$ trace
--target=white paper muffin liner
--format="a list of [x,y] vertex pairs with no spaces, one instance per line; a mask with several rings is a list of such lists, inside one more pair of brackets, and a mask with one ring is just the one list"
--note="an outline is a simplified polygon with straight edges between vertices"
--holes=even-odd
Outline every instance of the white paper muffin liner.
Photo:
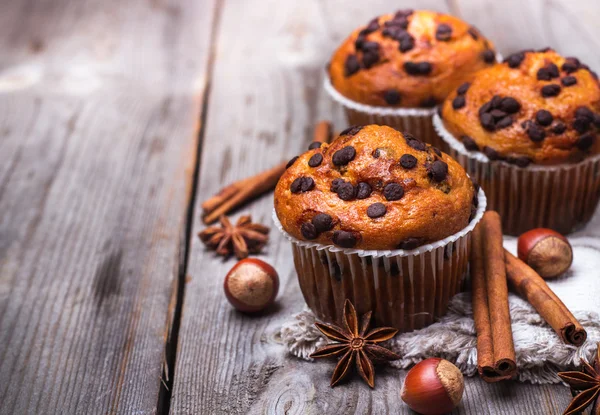
[[491,161],[482,152],[469,152],[462,143],[446,130],[440,117],[436,113],[433,119],[433,125],[437,132],[447,144],[449,154],[463,166],[469,175],[477,181],[485,191],[488,201],[488,209],[497,211],[502,219],[503,233],[516,236],[530,229],[541,227],[554,229],[564,235],[583,228],[592,217],[600,199],[600,155],[589,157],[578,163],[549,166],[531,165],[523,168],[501,161]]
[[294,262],[301,290],[308,306],[321,320],[341,324],[344,300],[350,298],[360,315],[371,310],[377,325],[393,326],[403,332],[425,327],[446,312],[450,299],[461,290],[468,265],[471,232],[480,220],[486,208],[486,197],[482,189],[478,194],[479,202],[477,212],[467,227],[445,239],[410,250],[371,250],[349,249],[298,240],[284,230],[274,210],[273,220],[277,228],[292,244]]

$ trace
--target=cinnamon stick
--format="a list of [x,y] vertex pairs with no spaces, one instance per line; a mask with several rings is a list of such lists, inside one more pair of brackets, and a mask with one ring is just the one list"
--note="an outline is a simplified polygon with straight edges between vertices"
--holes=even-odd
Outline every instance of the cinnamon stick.
[[507,276],[511,288],[530,303],[542,317],[555,331],[564,342],[579,347],[584,343],[587,337],[587,333],[578,321],[559,298],[550,288],[541,276],[525,263],[507,251],[505,251],[505,260]]
[[481,223],[474,232],[472,248],[473,308],[475,325],[477,332],[478,364],[478,370],[482,378],[489,383],[512,378],[517,372],[508,301],[508,291],[504,261],[504,252],[502,244],[502,231],[500,217],[496,212],[488,211],[484,215]]
[[[274,188],[286,168],[287,162],[282,162],[276,166],[251,177],[237,181],[221,189],[217,194],[203,202],[201,206],[203,210],[203,223],[208,224],[216,221],[221,215],[225,215],[235,208]],[[330,141],[332,137],[332,132],[331,123],[327,121],[321,121],[316,126],[314,130],[313,141],[324,143]]]

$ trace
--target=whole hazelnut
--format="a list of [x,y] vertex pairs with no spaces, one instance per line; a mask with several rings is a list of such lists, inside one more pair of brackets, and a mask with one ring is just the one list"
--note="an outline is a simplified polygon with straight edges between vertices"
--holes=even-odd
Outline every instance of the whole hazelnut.
[[448,361],[440,358],[429,358],[417,364],[408,372],[401,391],[401,399],[414,411],[424,415],[439,415],[452,411],[459,403],[462,398],[464,390],[464,384],[463,375],[457,367]]
[[523,233],[518,239],[518,257],[532,268],[543,278],[553,278],[562,274],[568,270],[572,263],[573,259],[573,253],[572,248],[568,240],[564,236],[553,230],[544,228],[537,228]]
[[279,278],[277,273],[273,267],[267,263],[261,260],[253,258],[248,258],[240,261],[229,271],[225,278],[224,285],[225,294],[229,302],[238,310],[244,312],[257,312],[264,309],[273,303],[278,291],[279,285]]

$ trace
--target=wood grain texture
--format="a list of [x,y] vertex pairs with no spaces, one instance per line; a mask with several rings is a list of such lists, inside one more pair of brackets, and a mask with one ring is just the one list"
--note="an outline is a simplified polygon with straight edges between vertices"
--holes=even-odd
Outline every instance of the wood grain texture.
[[13,1],[0,4],[0,182],[0,414],[155,413],[179,267],[179,256],[197,153],[197,120],[206,79],[201,76],[208,59],[213,2],[149,0],[107,1],[73,0]]
[[[351,30],[375,16],[399,8],[417,6],[413,1],[399,1],[391,5],[386,1],[349,2],[340,0],[292,2],[250,0],[243,2],[225,1],[217,30],[218,50],[215,62],[199,176],[199,192],[195,209],[186,289],[171,410],[173,414],[196,413],[283,413],[288,414],[411,413],[398,397],[404,373],[389,369],[379,370],[374,391],[357,381],[330,390],[328,383],[334,364],[304,362],[287,356],[272,334],[289,315],[301,309],[304,303],[298,287],[288,243],[274,230],[263,258],[276,267],[281,279],[281,290],[275,306],[258,316],[246,316],[233,310],[222,293],[222,279],[235,260],[225,261],[206,251],[195,235],[202,229],[200,203],[226,184],[254,173],[305,150],[309,142],[312,125],[321,118],[333,119],[338,130],[346,126],[341,114],[325,97],[321,87],[323,68],[333,50]],[[600,67],[594,45],[599,32],[591,16],[582,17],[583,10],[591,7],[592,2],[546,1],[482,1],[451,0],[418,2],[418,7],[453,12],[469,20],[495,40],[502,52],[507,53],[525,48],[553,45],[562,53],[579,55],[594,68]],[[562,385],[538,386],[509,382],[490,386],[477,378],[468,379],[464,399],[456,414],[559,414],[569,401],[570,393]],[[272,198],[265,197],[241,210],[251,213],[256,221],[271,223]],[[598,213],[584,233],[588,241],[600,236],[600,217]]]

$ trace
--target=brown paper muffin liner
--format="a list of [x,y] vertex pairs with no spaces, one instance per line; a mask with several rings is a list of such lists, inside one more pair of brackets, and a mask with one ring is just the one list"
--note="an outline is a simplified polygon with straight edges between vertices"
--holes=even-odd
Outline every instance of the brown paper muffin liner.
[[294,262],[301,290],[308,307],[323,321],[341,324],[344,300],[350,298],[360,315],[371,310],[377,325],[394,327],[404,332],[424,327],[432,323],[446,312],[450,299],[461,290],[468,265],[471,232],[483,215],[486,205],[485,195],[481,189],[478,195],[479,203],[476,215],[465,229],[440,241],[411,250],[368,250],[346,249],[298,240],[285,232],[274,211],[273,219],[276,226],[292,244]]
[[600,199],[600,155],[589,157],[579,163],[550,166],[538,166],[532,165],[523,168],[501,161],[491,161],[482,153],[468,151],[461,142],[446,130],[440,117],[436,114],[433,118],[433,124],[435,128],[448,145],[449,154],[463,166],[469,175],[479,183],[486,193],[489,209],[497,211],[502,219],[503,233],[516,236],[530,229],[541,227],[553,229],[562,234],[567,234],[583,228],[590,220],[594,213]]
[[358,103],[347,98],[337,92],[331,83],[328,76],[325,76],[324,87],[333,101],[341,105],[345,112],[349,125],[366,125],[373,124],[390,126],[400,131],[405,131],[445,152],[446,150],[446,144],[437,134],[432,124],[432,118],[436,111],[436,108],[392,108],[372,106]]

